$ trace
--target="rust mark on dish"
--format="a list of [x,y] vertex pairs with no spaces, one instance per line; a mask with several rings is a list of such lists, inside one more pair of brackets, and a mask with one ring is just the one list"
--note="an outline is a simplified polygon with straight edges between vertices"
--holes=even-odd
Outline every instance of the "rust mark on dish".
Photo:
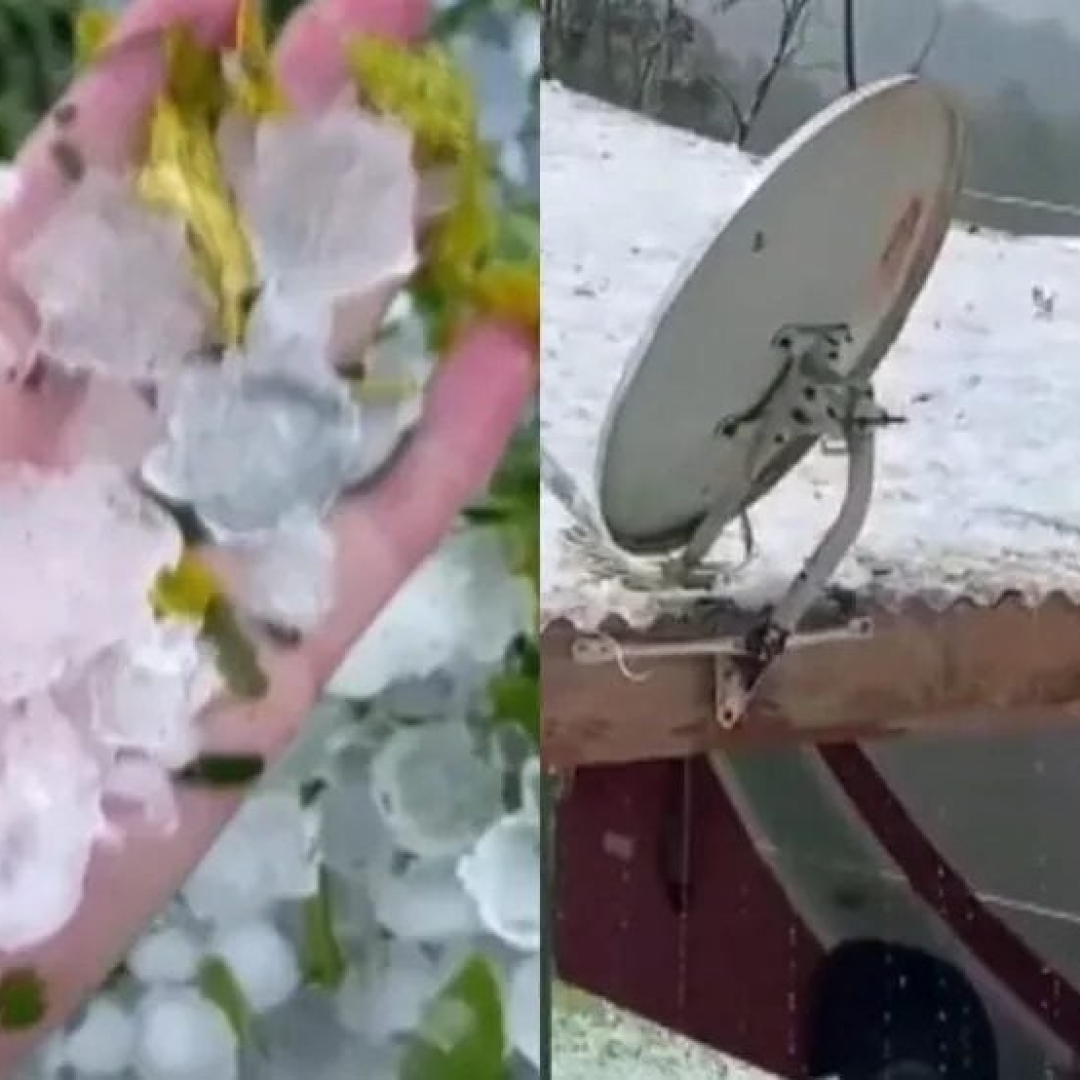
[[887,245],[879,262],[878,281],[883,288],[890,289],[895,285],[914,241],[923,216],[924,202],[919,196],[913,196],[908,202],[903,212],[894,225]]

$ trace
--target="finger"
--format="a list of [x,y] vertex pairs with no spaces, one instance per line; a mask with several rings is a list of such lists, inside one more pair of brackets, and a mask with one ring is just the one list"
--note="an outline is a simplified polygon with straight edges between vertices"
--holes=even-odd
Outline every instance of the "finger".
[[497,465],[532,393],[532,350],[524,335],[508,328],[485,324],[465,336],[457,349],[443,361],[426,399],[424,415],[412,442],[401,459],[370,493],[348,500],[339,510],[334,521],[338,548],[338,568],[334,610],[305,646],[315,686],[322,686],[389,598],[449,529],[463,505],[483,488]]
[[[317,633],[304,644],[316,687],[323,685],[383,605],[452,524],[462,504],[484,484],[495,467],[532,391],[531,351],[527,341],[511,330],[489,326],[476,329],[443,365],[428,396],[423,421],[405,457],[370,495],[352,500],[340,509],[335,523],[338,540],[338,580],[334,610]],[[366,32],[403,40],[419,39],[426,30],[430,9],[427,0],[321,0],[296,14],[282,33],[276,57],[277,69],[290,98],[298,107],[316,109],[332,103],[350,83],[341,42],[351,34]]]
[[356,33],[367,33],[400,40],[413,40],[423,36],[427,26],[430,8],[427,0],[318,0],[299,10],[286,25],[280,39],[276,59],[278,73],[291,102],[300,109],[318,109],[332,103],[349,84],[343,42]]
[[162,84],[164,68],[161,34],[169,26],[182,21],[205,42],[224,43],[231,38],[235,21],[236,0],[140,0],[122,17],[106,55],[75,82],[58,107],[45,117],[15,160],[21,184],[12,205],[0,212],[0,257],[9,256],[34,233],[68,191],[74,175],[89,164],[115,169],[130,162],[145,119]]
[[[406,455],[374,492],[342,508],[334,524],[342,553],[338,603],[323,629],[300,651],[274,656],[270,694],[258,703],[231,706],[207,724],[217,729],[219,746],[263,752],[271,761],[290,740],[315,699],[316,689],[338,665],[345,652],[411,570],[447,530],[462,503],[482,485],[495,466],[532,390],[532,347],[518,332],[489,325],[472,331],[440,369],[427,402],[424,423]],[[179,789],[180,827],[170,838],[130,838],[121,852],[97,852],[87,881],[86,898],[72,922],[33,956],[34,967],[47,978],[54,1009],[47,1022],[57,1024],[100,982],[100,976],[130,944],[136,928],[144,925],[177,888],[235,811],[243,795]],[[17,1038],[0,1040],[0,1070],[30,1044]],[[0,956],[0,963],[18,964],[19,956]]]
[[[15,163],[19,183],[13,198],[0,209],[0,330],[5,356],[21,359],[30,355],[36,331],[34,308],[11,278],[11,257],[30,240],[62,200],[81,171],[91,165],[115,169],[130,161],[145,118],[162,83],[164,68],[160,34],[164,28],[181,19],[203,40],[227,40],[234,22],[234,0],[143,0],[131,6],[118,25],[114,44],[104,58],[74,83],[59,106],[46,116],[19,153]],[[80,398],[78,380],[51,381],[43,392],[29,394],[16,384],[0,385],[0,459],[45,460],[54,452],[53,437]]]
[[[463,501],[482,485],[496,463],[532,389],[530,344],[512,331],[489,327],[475,330],[439,371],[426,404],[424,424],[406,455],[376,491],[342,508],[335,523],[343,558],[339,601],[326,625],[307,648],[274,658],[270,696],[258,705],[228,709],[229,726],[239,740],[242,731],[271,755],[290,737],[314,698],[313,672],[323,681],[396,587],[445,532]],[[87,899],[73,921],[34,958],[36,968],[46,972],[56,1009],[52,1023],[96,986],[101,974],[130,943],[134,928],[144,925],[206,849],[236,808],[238,796],[181,791],[181,829],[167,841],[132,839],[129,844],[146,850],[96,855],[87,885]],[[26,1044],[0,1039],[0,1071]],[[297,37],[298,48],[310,48],[310,38]],[[387,23],[367,27],[391,33]]]
[[[403,457],[371,493],[351,499],[338,509],[333,522],[338,556],[333,609],[317,631],[295,649],[266,648],[261,660],[272,681],[269,699],[251,703],[226,702],[211,709],[203,716],[206,750],[222,753],[257,753],[272,761],[286,748],[307,716],[307,708],[288,709],[289,696],[302,686],[313,700],[352,646],[397,589],[450,528],[461,507],[483,487],[494,470],[533,390],[532,361],[529,344],[518,332],[488,324],[474,330],[442,365],[426,400],[424,419]],[[224,578],[235,580],[237,568],[218,552],[209,556]]]
[[[295,12],[282,31],[275,52],[275,68],[288,98],[298,110],[315,112],[336,102],[353,82],[346,64],[344,44],[352,36],[365,33],[401,40],[411,40],[422,36],[426,29],[429,12],[429,0],[315,0]],[[396,290],[390,287],[380,296],[355,296],[339,305],[335,326],[335,356],[359,356],[370,343],[371,331],[388,308]],[[358,326],[350,326],[351,313],[359,316]]]

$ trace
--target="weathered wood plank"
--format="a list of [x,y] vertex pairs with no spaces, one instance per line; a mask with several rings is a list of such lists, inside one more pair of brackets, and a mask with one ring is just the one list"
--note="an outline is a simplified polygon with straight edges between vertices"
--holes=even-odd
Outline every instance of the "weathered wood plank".
[[[941,613],[924,606],[873,614],[874,631],[868,638],[830,641],[785,654],[763,680],[753,709],[736,730],[725,733],[713,718],[714,666],[708,657],[679,657],[633,661],[631,679],[616,664],[582,665],[572,659],[569,648],[578,631],[565,622],[548,627],[543,636],[542,703],[545,759],[557,768],[689,756],[707,749],[769,744],[860,740],[946,731],[979,732],[1060,725],[1080,725],[1080,608],[1062,597],[1052,597],[1036,608],[1011,599],[989,608],[961,604]],[[705,627],[686,622],[677,628],[659,627],[646,634],[612,626],[612,635],[623,641],[705,636]],[[708,633],[730,633],[713,622]]]

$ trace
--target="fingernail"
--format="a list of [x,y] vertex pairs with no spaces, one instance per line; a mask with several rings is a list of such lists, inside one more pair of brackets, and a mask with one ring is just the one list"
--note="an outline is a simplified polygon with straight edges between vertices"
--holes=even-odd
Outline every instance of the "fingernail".
[[157,0],[152,2],[131,4],[118,22],[113,40],[117,44],[148,35],[160,34],[171,26],[184,24],[201,40],[208,44],[224,44],[232,41],[235,28],[237,5],[236,0]]
[[359,32],[407,41],[421,37],[426,31],[430,7],[426,0],[323,0],[317,9],[321,16],[338,30],[350,33]]
[[465,329],[446,362],[453,363],[455,357],[468,353],[478,352],[504,366],[508,365],[519,374],[530,377],[535,365],[535,346],[527,332],[514,324],[498,320],[486,320]]

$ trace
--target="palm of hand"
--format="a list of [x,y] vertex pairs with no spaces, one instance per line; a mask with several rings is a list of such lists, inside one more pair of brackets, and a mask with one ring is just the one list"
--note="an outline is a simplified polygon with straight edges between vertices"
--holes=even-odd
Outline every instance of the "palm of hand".
[[[271,681],[268,695],[258,703],[220,707],[208,720],[210,746],[221,751],[255,751],[271,759],[283,751],[344,654],[418,562],[434,547],[463,504],[483,484],[497,462],[531,389],[531,347],[513,331],[489,324],[467,334],[430,389],[420,431],[382,484],[338,509],[334,523],[340,555],[333,610],[323,624],[299,647],[284,652],[268,647],[264,662]],[[133,839],[120,853],[101,853],[93,862],[81,911],[62,933],[34,951],[33,964],[48,982],[54,1023],[99,982],[138,931],[174,891],[236,809],[236,797],[185,790],[179,794],[182,827],[169,841]],[[136,132],[160,83],[162,65],[156,32],[178,19],[188,20],[209,40],[224,40],[232,28],[235,5],[226,0],[142,0],[129,8],[119,32],[130,45],[74,86],[64,104],[75,109],[78,152],[92,164],[116,168],[129,159]],[[338,45],[342,31],[368,30],[389,36],[412,37],[421,33],[426,14],[422,0],[315,0],[296,14],[282,37],[276,60],[280,77],[296,105],[316,107],[338,94],[345,76]],[[19,186],[12,204],[0,213],[0,339],[23,356],[34,339],[33,315],[10,276],[11,258],[42,225],[70,183],[57,161],[55,121],[47,118],[18,160]],[[51,375],[44,379],[0,384],[0,461],[57,464],[70,458],[86,386],[73,379]],[[0,1071],[23,1051],[25,1040],[0,1037]]]

